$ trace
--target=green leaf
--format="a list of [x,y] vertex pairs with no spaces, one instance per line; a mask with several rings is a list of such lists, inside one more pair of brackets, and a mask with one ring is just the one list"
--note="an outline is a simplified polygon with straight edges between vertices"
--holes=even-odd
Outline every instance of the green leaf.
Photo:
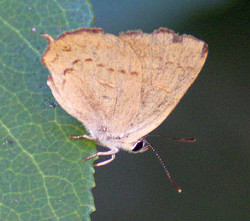
[[90,220],[89,215],[94,209],[93,197],[90,189],[95,185],[93,177],[94,170],[91,162],[82,162],[81,159],[94,153],[95,147],[93,142],[85,140],[80,141],[70,140],[68,136],[74,134],[85,134],[84,128],[57,105],[53,103],[54,99],[46,83],[48,72],[46,68],[41,65],[40,58],[48,43],[41,37],[41,33],[47,33],[55,37],[63,32],[82,27],[89,27],[93,19],[90,2],[82,0],[0,0],[0,130],[0,220],[14,221],[19,220],[47,220],[53,221],[58,220]]

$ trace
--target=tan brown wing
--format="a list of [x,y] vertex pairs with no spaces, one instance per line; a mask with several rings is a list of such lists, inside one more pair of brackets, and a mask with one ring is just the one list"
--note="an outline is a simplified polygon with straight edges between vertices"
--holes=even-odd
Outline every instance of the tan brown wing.
[[46,34],[43,36],[48,39],[48,47],[42,58],[42,62],[50,71],[51,75],[48,79],[48,83],[54,96],[60,105],[71,115],[83,123],[90,132],[96,131],[105,131],[113,136],[120,136],[129,126],[136,115],[140,104],[142,75],[140,62],[137,56],[131,48],[126,42],[115,36],[110,34],[104,34],[102,29],[94,28],[90,29],[83,28],[70,32],[65,32],[56,39]]
[[139,110],[133,122],[125,132],[128,136],[125,141],[129,142],[134,141],[150,132],[162,123],[174,108],[190,86],[196,78],[202,67],[207,57],[207,45],[203,42],[191,36],[185,35],[179,36],[172,31],[165,28],[161,28],[150,34],[146,34],[139,31],[130,31],[120,34],[120,38],[125,42],[129,44],[140,61],[142,69],[142,84]]

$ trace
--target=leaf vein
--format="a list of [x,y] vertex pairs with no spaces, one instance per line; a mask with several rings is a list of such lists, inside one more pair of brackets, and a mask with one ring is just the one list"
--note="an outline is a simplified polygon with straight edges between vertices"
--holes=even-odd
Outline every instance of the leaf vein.
[[15,33],[16,33],[19,38],[23,40],[34,53],[39,57],[41,56],[40,52],[32,46],[30,42],[21,34],[19,30],[7,22],[4,18],[0,16],[0,22],[1,20],[4,25],[5,25],[11,30]]
[[69,25],[66,15],[66,10],[59,4],[57,0],[53,0],[60,10],[62,11],[65,22],[68,29],[70,29],[69,26]]
[[43,182],[43,186],[46,194],[48,205],[56,219],[59,220],[59,218],[56,213],[50,201],[50,198],[47,187],[46,186],[45,178],[46,178],[45,174],[43,173],[40,167],[32,155],[26,150],[25,149],[19,141],[11,132],[5,124],[0,120],[0,123],[5,130],[7,131],[11,138],[15,141],[17,145],[31,160],[35,166],[42,177]]

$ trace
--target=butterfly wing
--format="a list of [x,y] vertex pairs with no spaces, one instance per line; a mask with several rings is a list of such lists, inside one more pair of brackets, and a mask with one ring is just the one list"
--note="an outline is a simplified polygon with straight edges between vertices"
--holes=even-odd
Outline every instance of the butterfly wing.
[[64,110],[84,124],[91,134],[98,137],[98,132],[105,132],[113,136],[122,136],[122,133],[126,130],[138,111],[140,98],[142,77],[140,62],[133,50],[129,45],[118,37],[110,34],[104,34],[102,29],[94,28],[82,28],[69,32],[65,32],[56,39],[46,34],[43,36],[48,39],[48,47],[42,58],[42,62],[49,70],[51,74],[48,79],[48,83],[55,98]]
[[187,35],[179,36],[172,31],[162,28],[150,34],[145,34],[140,31],[130,31],[122,34],[118,37],[110,34],[104,34],[102,29],[95,28],[91,29],[81,28],[61,35],[55,40],[48,35],[44,35],[49,41],[48,47],[42,58],[42,62],[50,71],[51,75],[48,79],[48,83],[56,100],[67,112],[83,123],[90,132],[95,135],[98,131],[105,132],[107,136],[116,137],[125,137],[127,143],[134,142],[154,129],[169,115],[195,79],[203,66],[207,55],[207,45],[202,41]]
[[162,123],[175,107],[198,75],[207,57],[207,45],[203,42],[191,36],[185,35],[179,36],[172,31],[164,28],[160,28],[151,34],[146,34],[139,31],[130,31],[120,34],[120,38],[129,44],[137,56],[140,61],[142,69],[142,82],[140,103],[138,111],[133,121],[129,126],[125,133],[127,142],[132,142],[146,135]]

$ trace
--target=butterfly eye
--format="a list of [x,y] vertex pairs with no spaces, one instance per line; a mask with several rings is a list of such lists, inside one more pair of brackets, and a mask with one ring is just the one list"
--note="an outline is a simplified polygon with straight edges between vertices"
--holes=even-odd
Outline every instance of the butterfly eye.
[[144,143],[145,142],[141,141],[139,142],[138,142],[132,150],[133,152],[137,152],[143,149],[144,145]]

